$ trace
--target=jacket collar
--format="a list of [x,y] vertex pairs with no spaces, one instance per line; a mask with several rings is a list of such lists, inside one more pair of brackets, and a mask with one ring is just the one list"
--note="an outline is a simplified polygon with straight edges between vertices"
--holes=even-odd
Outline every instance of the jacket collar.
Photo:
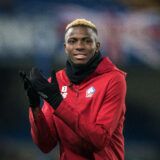
[[[126,72],[124,72],[116,67],[111,61],[108,57],[102,57],[102,60],[101,61],[94,72],[82,81],[81,84],[87,81],[92,78],[102,74],[111,72],[112,71],[116,71],[120,72],[125,76],[126,76]],[[63,71],[64,71],[63,73],[63,77],[65,81],[69,86],[71,83],[68,78],[65,72],[65,68]]]

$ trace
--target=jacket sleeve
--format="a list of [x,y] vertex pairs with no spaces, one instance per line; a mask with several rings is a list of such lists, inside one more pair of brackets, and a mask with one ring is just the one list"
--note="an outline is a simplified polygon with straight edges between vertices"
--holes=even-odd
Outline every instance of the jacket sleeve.
[[68,105],[65,101],[65,99],[61,102],[60,106],[56,109],[55,114],[67,124],[71,129],[94,147],[96,151],[103,149],[109,142],[112,135],[118,125],[119,121],[124,118],[125,106],[126,85],[125,76],[121,74],[117,74],[113,76],[113,77],[110,81],[106,90],[106,94],[105,94],[103,102],[97,115],[97,119],[96,119],[95,123],[88,122],[87,117],[85,117],[76,111]]
[[29,110],[29,118],[31,126],[31,133],[33,140],[37,146],[41,149],[42,152],[47,153],[51,151],[56,145],[58,140],[58,138],[56,130],[53,116],[54,116],[53,112],[54,112],[52,107],[49,106],[47,102],[44,102],[42,109],[40,109],[38,114],[35,119],[33,116],[33,114],[31,108]]

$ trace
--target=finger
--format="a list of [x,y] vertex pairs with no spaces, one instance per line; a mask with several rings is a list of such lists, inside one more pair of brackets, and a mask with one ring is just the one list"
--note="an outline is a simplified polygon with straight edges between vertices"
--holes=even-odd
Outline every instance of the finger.
[[56,77],[56,73],[55,70],[52,70],[51,75],[51,83],[55,82],[56,81],[57,81]]
[[30,73],[30,81],[32,85],[33,88],[36,92],[41,90],[46,87],[49,83],[47,79],[43,76],[41,70],[40,70],[37,68],[32,68],[31,72]]
[[26,76],[26,73],[23,71],[19,71],[19,74],[22,80],[24,80]]
[[27,90],[30,88],[32,87],[30,86],[32,86],[30,81],[26,75],[27,74],[23,71],[19,71],[19,74],[24,83],[24,89]]
[[[19,71],[20,78],[23,80],[24,84],[24,86],[28,85],[29,83],[29,81],[27,77],[25,72],[23,71]],[[25,86],[25,88],[26,88],[26,87]]]
[[35,67],[33,68],[32,69],[30,73],[30,79],[33,81],[39,79],[43,79],[44,78],[42,74],[42,71],[39,69]]
[[35,79],[36,75],[39,75],[39,69],[35,67],[34,66],[31,70],[30,75],[30,79],[33,79],[31,80]]

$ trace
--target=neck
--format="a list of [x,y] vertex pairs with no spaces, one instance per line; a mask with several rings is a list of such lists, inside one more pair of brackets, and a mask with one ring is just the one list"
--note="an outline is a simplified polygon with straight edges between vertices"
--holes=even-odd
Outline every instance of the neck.
[[67,60],[66,65],[66,72],[67,76],[72,83],[80,83],[92,73],[93,73],[102,59],[102,57],[100,53],[101,52],[96,52],[94,56],[85,64],[75,64],[69,59]]

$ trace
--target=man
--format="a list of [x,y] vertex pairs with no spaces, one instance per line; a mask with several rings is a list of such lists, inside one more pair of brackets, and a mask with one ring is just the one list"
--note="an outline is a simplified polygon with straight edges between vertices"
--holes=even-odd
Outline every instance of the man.
[[[53,149],[59,141],[60,151],[60,160],[124,160],[124,148],[123,125],[125,110],[125,100],[126,90],[125,73],[115,67],[107,57],[102,57],[99,50],[100,44],[97,38],[97,30],[94,24],[84,19],[77,19],[71,23],[66,27],[64,48],[68,57],[65,69],[61,70],[56,73],[52,72],[51,76],[48,81],[43,76],[39,69],[33,68],[30,74],[30,78],[27,78],[25,74],[21,73],[28,96],[30,104],[29,116],[31,127],[31,133],[34,141],[43,152],[47,153]],[[44,104],[41,110],[40,106],[40,95],[44,100]]]

